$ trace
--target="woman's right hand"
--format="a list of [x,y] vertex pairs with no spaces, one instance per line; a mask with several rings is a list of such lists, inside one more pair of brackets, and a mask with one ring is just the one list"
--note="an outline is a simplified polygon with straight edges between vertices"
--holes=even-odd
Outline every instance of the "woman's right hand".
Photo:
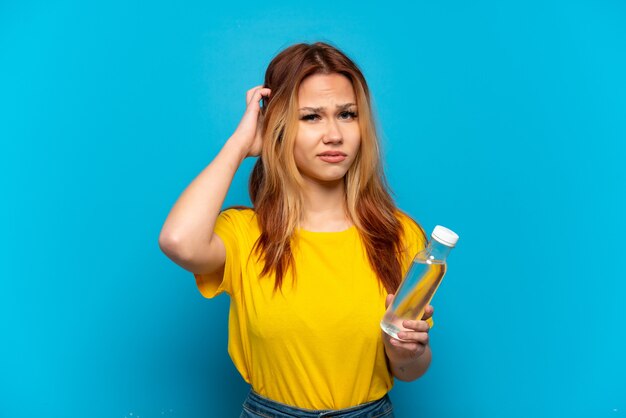
[[260,111],[260,101],[262,97],[269,97],[271,93],[270,89],[260,85],[254,87],[247,91],[246,96],[247,105],[246,110],[238,126],[233,135],[247,151],[246,157],[257,156],[261,155],[262,145],[262,137],[261,132],[263,121],[263,116]]

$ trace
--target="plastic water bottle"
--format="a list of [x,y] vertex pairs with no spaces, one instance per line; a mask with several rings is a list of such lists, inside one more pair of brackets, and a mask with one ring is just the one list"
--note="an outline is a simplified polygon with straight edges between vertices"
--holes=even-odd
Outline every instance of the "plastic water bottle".
[[381,322],[381,328],[392,337],[398,339],[398,332],[406,330],[402,325],[403,321],[421,319],[425,308],[430,302],[441,282],[446,271],[446,258],[459,239],[458,235],[445,227],[437,225],[431,235],[432,239],[426,248],[415,256],[411,266],[399,287]]

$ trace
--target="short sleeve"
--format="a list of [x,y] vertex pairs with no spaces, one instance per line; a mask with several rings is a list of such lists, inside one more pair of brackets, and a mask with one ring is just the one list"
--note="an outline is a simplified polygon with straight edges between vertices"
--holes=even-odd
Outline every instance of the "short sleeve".
[[246,217],[241,210],[235,209],[227,209],[219,214],[215,224],[214,232],[222,241],[225,247],[226,257],[222,275],[220,271],[208,274],[194,273],[198,288],[202,295],[207,298],[212,298],[220,294],[224,291],[231,296],[233,292],[233,280],[237,280],[241,275],[241,245],[245,238],[245,233]]
[[404,275],[410,266],[410,264],[415,256],[427,246],[427,238],[424,231],[419,224],[406,214],[402,212],[398,212],[398,217],[403,227],[404,234],[403,241],[403,273]]

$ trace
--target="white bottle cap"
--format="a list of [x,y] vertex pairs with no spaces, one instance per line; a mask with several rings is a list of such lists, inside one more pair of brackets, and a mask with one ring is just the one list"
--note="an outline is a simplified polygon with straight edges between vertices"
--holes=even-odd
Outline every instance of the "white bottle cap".
[[459,237],[456,233],[449,229],[439,225],[437,225],[434,229],[431,235],[433,239],[437,240],[440,243],[449,247],[454,247],[457,242]]

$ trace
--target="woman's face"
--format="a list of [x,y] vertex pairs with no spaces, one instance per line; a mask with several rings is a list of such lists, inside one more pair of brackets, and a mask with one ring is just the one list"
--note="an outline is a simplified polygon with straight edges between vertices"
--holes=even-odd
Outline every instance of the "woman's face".
[[359,151],[361,140],[360,129],[357,117],[357,110],[355,92],[349,79],[342,75],[336,74],[314,74],[304,79],[299,88],[298,95],[298,106],[299,118],[297,135],[295,141],[294,156],[297,167],[305,180],[320,183],[335,182],[343,178],[356,158]]

